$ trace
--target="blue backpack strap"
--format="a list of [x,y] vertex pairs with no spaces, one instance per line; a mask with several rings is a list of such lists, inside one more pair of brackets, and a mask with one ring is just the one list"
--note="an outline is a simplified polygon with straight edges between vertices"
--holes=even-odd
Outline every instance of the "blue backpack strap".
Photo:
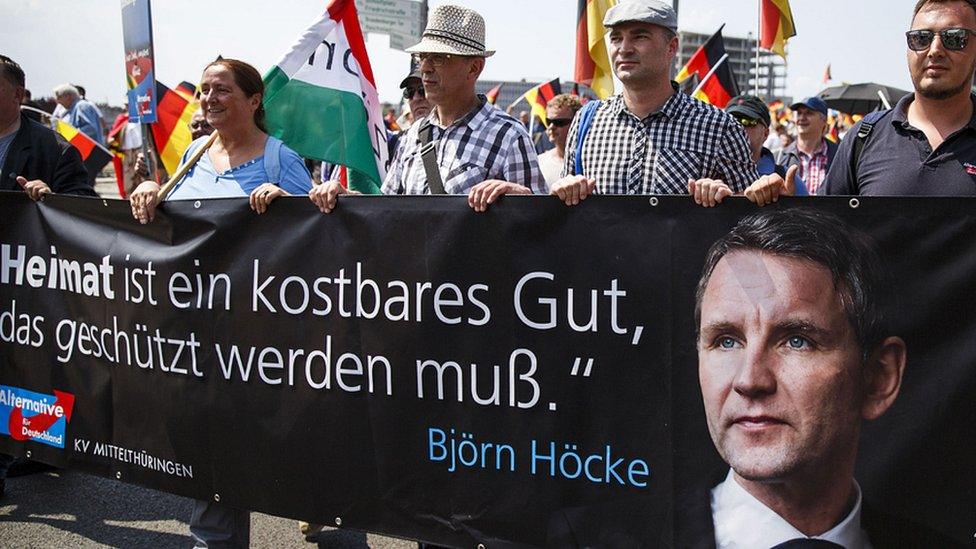
[[264,158],[264,165],[267,178],[267,181],[276,185],[280,184],[280,176],[281,170],[280,157],[282,145],[282,141],[272,136],[269,136],[266,143]]
[[574,175],[583,175],[582,154],[583,144],[586,136],[592,124],[595,115],[601,103],[599,100],[591,100],[584,105],[579,113],[580,119],[574,153]]

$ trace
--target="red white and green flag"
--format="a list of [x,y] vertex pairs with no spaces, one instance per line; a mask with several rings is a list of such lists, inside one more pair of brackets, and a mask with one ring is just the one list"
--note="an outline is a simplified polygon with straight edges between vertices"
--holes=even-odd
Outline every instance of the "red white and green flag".
[[386,132],[377,91],[355,5],[354,0],[331,0],[325,13],[307,29],[281,61],[264,76],[266,90],[264,101],[268,131],[302,156],[345,166],[350,170],[349,184],[352,189],[369,194],[379,193],[388,159]]

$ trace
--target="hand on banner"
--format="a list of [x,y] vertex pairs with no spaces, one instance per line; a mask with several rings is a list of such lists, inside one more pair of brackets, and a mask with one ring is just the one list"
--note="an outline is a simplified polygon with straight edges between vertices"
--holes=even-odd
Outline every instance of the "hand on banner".
[[308,194],[309,199],[317,206],[322,213],[328,214],[336,207],[338,196],[346,194],[362,194],[355,191],[344,188],[338,181],[330,180],[332,181],[326,181],[319,185],[314,186]]
[[799,168],[798,165],[793,165],[788,169],[785,180],[777,174],[772,174],[761,177],[747,188],[744,193],[749,200],[761,206],[778,201],[779,197],[785,195],[790,196],[795,194],[795,182],[796,174]]
[[47,184],[40,180],[33,180],[29,181],[25,178],[19,175],[16,179],[18,184],[20,185],[32,200],[36,201],[41,199],[46,194],[53,193]]
[[501,196],[506,194],[525,195],[532,194],[531,189],[523,185],[499,180],[487,180],[476,185],[469,190],[468,197],[468,205],[477,212],[483,212]]
[[550,194],[557,196],[568,206],[577,205],[588,196],[593,193],[596,184],[595,180],[579,175],[571,175],[563,178],[556,182],[551,188]]
[[141,183],[130,195],[130,201],[133,217],[142,224],[146,224],[153,221],[158,198],[158,194],[160,187],[156,182],[147,180]]
[[723,181],[704,178],[696,181],[689,179],[688,188],[696,204],[706,207],[713,207],[722,202],[725,198],[734,194],[730,188]]
[[287,192],[278,186],[272,183],[264,183],[252,191],[249,197],[249,204],[252,210],[260,214],[266,213],[268,207],[273,200],[280,196],[290,196]]

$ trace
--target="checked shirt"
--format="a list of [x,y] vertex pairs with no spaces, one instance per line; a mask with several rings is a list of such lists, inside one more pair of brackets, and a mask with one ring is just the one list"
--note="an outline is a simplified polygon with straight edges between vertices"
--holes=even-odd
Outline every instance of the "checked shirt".
[[[735,193],[742,193],[758,176],[745,134],[739,124],[719,109],[676,91],[657,112],[652,113],[642,120],[627,110],[622,95],[616,95],[602,102],[595,114],[583,144],[582,153],[583,175],[596,180],[596,194],[688,194],[688,179],[710,178],[723,180]],[[576,116],[570,129],[565,157],[564,174],[573,174],[580,116]]]
[[[485,96],[479,96],[480,104],[469,113],[446,128],[439,124],[436,108],[429,116],[433,129],[433,139],[437,141],[437,161],[446,194],[466,194],[471,187],[488,179],[498,179],[527,186],[536,194],[548,194],[549,190],[538,166],[537,156],[528,133],[522,124],[486,101]],[[416,121],[401,140],[382,187],[383,194],[430,194],[426,174],[420,153],[421,145],[419,130],[421,123]]]

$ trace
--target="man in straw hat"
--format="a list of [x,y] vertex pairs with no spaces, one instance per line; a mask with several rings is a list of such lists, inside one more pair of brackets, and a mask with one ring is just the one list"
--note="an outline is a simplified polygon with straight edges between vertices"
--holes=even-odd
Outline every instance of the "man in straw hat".
[[[610,33],[610,56],[614,72],[623,85],[623,92],[599,103],[594,113],[586,109],[578,113],[569,133],[563,179],[552,185],[552,192],[569,205],[577,204],[589,194],[692,194],[696,202],[712,207],[725,196],[744,191],[758,176],[744,133],[737,123],[719,109],[679,92],[669,75],[678,46],[676,13],[669,4],[655,0],[622,0],[607,11],[603,23]],[[584,111],[591,116],[586,133],[580,131]]]
[[[503,194],[547,194],[548,189],[540,172],[534,147],[524,127],[516,120],[487,102],[486,97],[475,94],[475,84],[485,65],[485,59],[495,53],[485,48],[485,24],[481,15],[470,9],[453,5],[441,5],[432,10],[421,42],[407,50],[415,55],[426,96],[434,108],[425,119],[416,121],[404,136],[388,171],[382,190],[385,194],[467,194],[470,207],[482,212]],[[351,193],[336,182],[329,182],[313,189],[309,197],[325,214],[334,209],[338,195]]]

